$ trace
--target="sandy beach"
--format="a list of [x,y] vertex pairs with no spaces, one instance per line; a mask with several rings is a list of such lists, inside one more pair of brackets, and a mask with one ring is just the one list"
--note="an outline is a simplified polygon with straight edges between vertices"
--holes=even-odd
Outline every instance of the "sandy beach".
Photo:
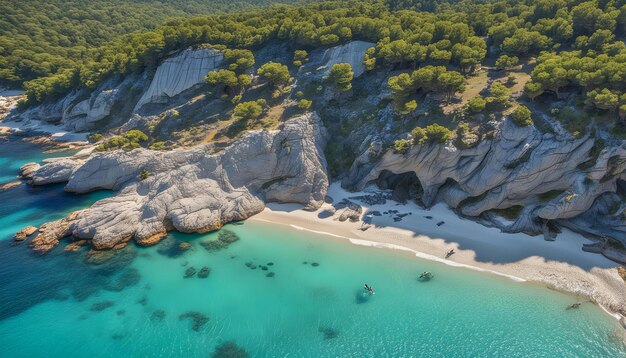
[[[337,203],[346,198],[362,206],[364,211],[359,222],[339,221],[327,214],[333,204],[325,204],[315,212],[302,210],[300,205],[286,204],[271,204],[261,213],[251,218],[290,226],[294,228],[320,233],[332,237],[350,240],[353,244],[411,251],[418,257],[505,276],[514,280],[537,282],[553,289],[569,292],[598,303],[623,322],[626,314],[626,284],[617,272],[618,264],[600,255],[581,251],[582,244],[590,242],[586,238],[567,230],[558,235],[556,241],[546,241],[540,236],[531,236],[524,234],[506,234],[495,228],[489,228],[473,221],[461,218],[443,204],[439,204],[430,209],[424,209],[411,202],[403,204],[388,199],[385,204],[369,205],[353,197],[380,191],[374,188],[367,188],[364,192],[352,193],[343,190],[337,182],[330,186],[328,195]],[[361,230],[364,219],[372,223],[366,231]],[[445,253],[453,248],[457,253],[445,260]],[[399,215],[406,214],[401,220],[396,219]],[[372,215],[376,210],[381,216]]]

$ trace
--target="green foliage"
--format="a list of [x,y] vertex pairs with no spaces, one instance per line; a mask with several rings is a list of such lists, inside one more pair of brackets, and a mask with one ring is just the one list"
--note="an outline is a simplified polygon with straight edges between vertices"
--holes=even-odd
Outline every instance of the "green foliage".
[[465,78],[459,73],[455,71],[448,71],[444,66],[427,66],[414,71],[410,74],[404,73],[389,78],[388,85],[392,92],[392,98],[400,105],[399,108],[403,108],[405,99],[412,94],[420,90],[426,92],[434,91],[443,94],[446,100],[450,100],[455,93],[463,89],[465,84]]
[[251,67],[255,64],[255,59],[253,54],[250,50],[244,49],[228,49],[223,52],[224,54],[224,58],[228,65],[228,69],[237,73],[240,73]]
[[304,63],[308,61],[308,52],[304,50],[296,50],[295,49],[294,54],[293,64],[298,67],[302,66]]
[[107,151],[121,149],[130,150],[142,147],[139,142],[144,142],[148,140],[147,135],[142,132],[138,130],[131,130],[120,136],[115,136],[106,140],[95,148],[96,151]]
[[150,174],[146,169],[142,169],[139,175],[139,176],[141,180],[145,180],[145,179],[149,178]]
[[291,78],[288,67],[279,63],[273,62],[270,61],[261,66],[257,71],[257,74],[263,79],[270,84],[274,86],[280,86],[288,84],[291,80]]
[[519,105],[511,114],[511,118],[518,126],[523,127],[532,125],[533,123],[531,116],[532,114],[529,108],[525,106],[521,105]]
[[303,110],[308,110],[311,106],[313,101],[305,99],[300,99],[297,104],[298,108],[302,109]]
[[418,126],[414,128],[411,132],[411,134],[413,138],[413,143],[416,144],[423,144],[427,139],[427,135],[426,131],[422,128]]
[[149,149],[154,150],[162,151],[166,149],[165,142],[159,141],[160,142],[155,142],[150,145],[149,148]]
[[428,139],[434,141],[438,143],[444,143],[452,138],[453,132],[445,127],[438,124],[433,124],[425,127],[426,136]]
[[237,75],[233,70],[222,69],[217,71],[212,71],[207,74],[205,81],[210,84],[223,86],[227,92],[231,89],[236,89],[238,90],[245,86],[249,85],[251,82],[251,76],[244,74]]
[[516,56],[509,56],[505,54],[499,57],[496,61],[496,67],[499,69],[504,70],[509,69],[515,66],[519,63],[519,58]]
[[405,139],[399,139],[394,142],[393,148],[393,152],[399,154],[403,154],[407,153],[411,146],[411,142]]
[[234,116],[240,119],[246,120],[259,118],[263,111],[263,107],[254,101],[249,101],[247,102],[242,102],[238,104],[234,109]]
[[503,84],[500,82],[496,81],[489,87],[489,92],[490,96],[486,98],[487,103],[497,106],[504,106],[508,104],[508,100],[510,95],[509,89]]
[[481,112],[485,109],[486,105],[486,102],[482,97],[478,96],[469,100],[467,104],[467,109],[469,113],[476,114]]
[[103,138],[102,134],[98,133],[94,133],[90,135],[89,136],[88,138],[91,143],[95,143],[98,142],[103,139]]
[[351,65],[347,63],[341,63],[339,64],[334,64],[331,68],[327,77],[327,81],[336,87],[340,91],[344,92],[349,91],[352,87],[351,83],[353,78],[353,73]]

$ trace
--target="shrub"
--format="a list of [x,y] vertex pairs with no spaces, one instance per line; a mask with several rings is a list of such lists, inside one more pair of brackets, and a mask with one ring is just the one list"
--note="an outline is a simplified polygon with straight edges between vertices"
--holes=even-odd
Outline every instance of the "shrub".
[[155,142],[150,145],[149,148],[149,149],[154,150],[165,150],[165,143],[161,141],[157,142]]
[[259,117],[262,113],[262,108],[257,102],[253,101],[245,102],[240,103],[235,107],[234,112],[235,117],[242,119],[255,119]]
[[482,112],[485,108],[486,104],[486,102],[482,97],[478,96],[473,98],[467,103],[467,109],[470,113],[475,114]]
[[533,124],[533,122],[531,116],[531,112],[526,106],[520,105],[511,113],[511,118],[518,126],[523,127],[528,126]]
[[263,79],[273,86],[277,86],[284,85],[290,82],[291,79],[288,67],[279,63],[273,62],[268,62],[263,65],[257,70],[257,74]]
[[439,143],[444,143],[452,138],[452,131],[438,124],[433,124],[426,127],[425,131],[428,139],[432,140]]
[[413,143],[416,144],[422,144],[428,139],[427,136],[426,131],[422,128],[418,126],[411,131],[411,134],[413,138]]
[[399,139],[394,142],[393,153],[403,154],[407,153],[410,148],[411,145],[409,141],[405,139]]
[[353,71],[351,65],[348,63],[340,63],[338,64],[334,64],[331,68],[328,75],[327,80],[331,83],[341,91],[343,92],[348,91],[352,88],[351,82],[353,78]]
[[95,143],[98,142],[103,139],[103,136],[101,134],[97,133],[90,134],[88,138],[91,143]]
[[140,179],[143,180],[147,179],[150,175],[150,174],[146,169],[142,169],[139,175]]
[[298,108],[305,110],[309,109],[311,106],[313,101],[305,99],[300,99],[298,102]]

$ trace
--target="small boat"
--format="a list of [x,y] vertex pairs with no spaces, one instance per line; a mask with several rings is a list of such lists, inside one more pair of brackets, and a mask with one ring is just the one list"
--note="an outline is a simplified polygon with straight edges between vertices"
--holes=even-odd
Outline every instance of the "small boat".
[[364,289],[366,289],[370,294],[374,295],[375,293],[375,292],[372,287],[367,284],[364,284]]

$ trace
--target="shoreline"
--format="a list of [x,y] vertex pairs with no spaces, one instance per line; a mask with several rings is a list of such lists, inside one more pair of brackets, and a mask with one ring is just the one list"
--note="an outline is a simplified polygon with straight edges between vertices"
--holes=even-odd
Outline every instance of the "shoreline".
[[[401,204],[388,199],[385,204],[369,205],[353,197],[376,193],[381,191],[368,189],[362,192],[350,193],[340,188],[339,183],[333,183],[329,189],[328,195],[334,199],[334,204],[346,198],[363,206],[361,221],[353,222],[348,221],[340,222],[320,214],[333,207],[326,202],[318,211],[304,211],[301,205],[271,203],[260,213],[248,219],[290,226],[294,229],[307,231],[349,241],[350,244],[409,252],[416,257],[449,265],[497,275],[518,282],[538,283],[547,288],[575,295],[592,301],[623,325],[626,317],[626,283],[617,273],[618,264],[600,255],[582,251],[581,246],[589,240],[566,229],[553,241],[546,241],[541,237],[535,237],[524,234],[507,234],[458,216],[443,204],[439,204],[430,209],[424,209],[413,203]],[[407,215],[395,222],[392,215],[372,216],[373,211],[385,212],[396,210]],[[451,247],[457,252],[448,259],[441,258]],[[361,230],[364,217],[371,221],[371,226],[366,230]]]

